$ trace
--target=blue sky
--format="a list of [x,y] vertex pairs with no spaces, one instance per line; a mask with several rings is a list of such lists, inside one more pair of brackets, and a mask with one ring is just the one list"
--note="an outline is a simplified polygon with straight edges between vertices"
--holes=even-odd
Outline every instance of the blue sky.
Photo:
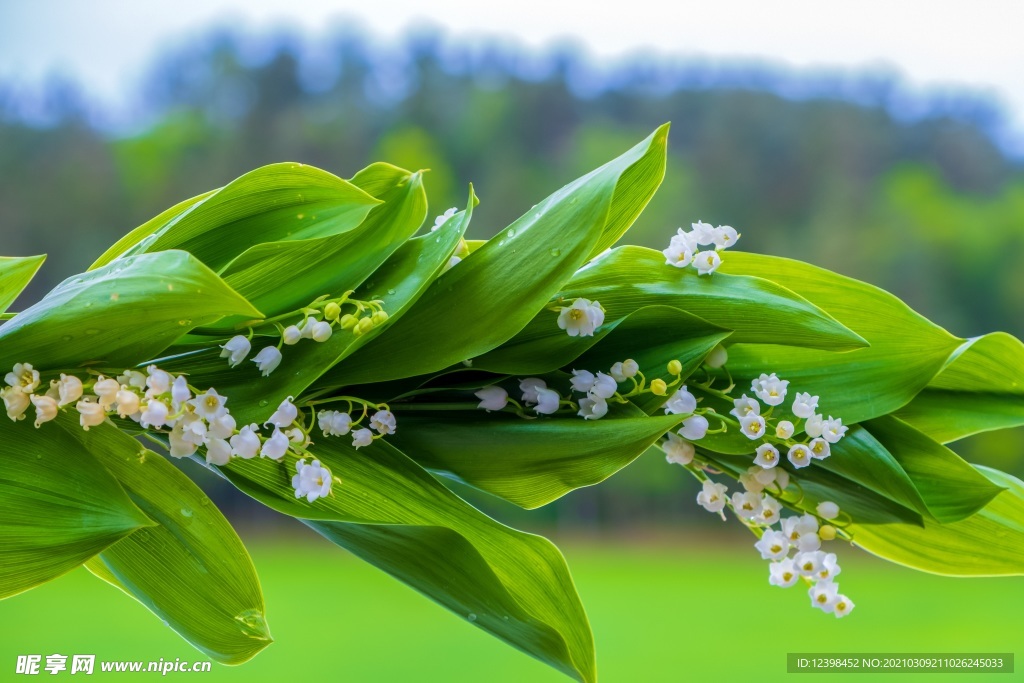
[[389,0],[386,4],[341,0],[177,0],[173,2],[109,0],[0,0],[0,78],[31,83],[53,72],[78,77],[93,94],[111,103],[123,99],[158,49],[187,42],[189,36],[213,24],[264,32],[284,26],[316,36],[343,22],[357,21],[381,40],[388,41],[427,21],[456,38],[502,36],[532,47],[544,47],[569,37],[601,61],[641,50],[661,54],[729,60],[763,60],[777,66],[798,69],[870,69],[898,72],[912,91],[928,92],[967,88],[986,93],[1001,104],[1010,119],[1010,141],[1024,152],[1024,53],[1018,32],[1024,24],[1024,3],[1000,0],[969,3],[926,0],[831,2],[742,0],[733,2],[692,2],[639,0],[617,3],[522,0],[504,3],[457,0]]

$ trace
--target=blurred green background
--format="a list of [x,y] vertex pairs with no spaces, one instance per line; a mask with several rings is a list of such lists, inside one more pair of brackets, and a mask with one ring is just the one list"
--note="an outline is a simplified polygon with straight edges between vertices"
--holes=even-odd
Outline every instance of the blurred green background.
[[[19,89],[0,83],[0,248],[4,256],[48,252],[51,257],[20,305],[28,305],[61,279],[80,271],[121,235],[177,201],[212,188],[264,163],[295,159],[348,177],[375,159],[429,172],[426,182],[435,214],[464,202],[468,181],[482,198],[470,236],[490,236],[559,186],[620,153],[664,121],[672,121],[668,175],[661,190],[627,239],[660,249],[677,226],[700,220],[733,225],[744,234],[739,248],[799,258],[883,286],[961,337],[1002,329],[1021,336],[1024,325],[1024,167],[1001,152],[986,132],[994,111],[984,102],[966,97],[935,103],[912,119],[894,115],[900,85],[874,76],[815,86],[813,97],[783,98],[778,75],[766,69],[724,74],[704,64],[641,58],[599,71],[569,48],[540,55],[497,44],[458,44],[424,30],[384,53],[357,33],[340,32],[317,62],[304,61],[299,37],[211,32],[158,59],[145,83],[142,108],[126,125],[100,125],[88,93],[69,81],[54,80],[41,98],[27,103]],[[1024,615],[1006,608],[1022,595],[1020,579],[956,580],[920,575],[845,549],[843,587],[859,605],[852,618],[839,621],[811,610],[802,591],[773,589],[748,535],[695,508],[695,485],[653,452],[611,480],[529,514],[466,491],[459,491],[508,524],[548,535],[565,548],[595,629],[603,681],[783,678],[788,651],[1012,651],[1024,629]],[[465,624],[384,576],[186,465],[242,531],[265,583],[271,628],[278,641],[249,667],[216,669],[212,679],[280,680],[293,675],[331,675],[331,680],[546,681],[560,677]],[[96,653],[101,659],[200,658],[143,609],[79,571],[0,605],[0,668],[20,653]],[[970,459],[1024,475],[1024,437],[1019,430],[972,438],[955,446]]]

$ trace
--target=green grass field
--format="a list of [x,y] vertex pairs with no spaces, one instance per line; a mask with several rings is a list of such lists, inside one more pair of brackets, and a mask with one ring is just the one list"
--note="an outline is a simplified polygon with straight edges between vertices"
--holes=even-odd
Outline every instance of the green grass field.
[[[858,603],[854,614],[841,621],[810,608],[805,590],[769,587],[766,563],[736,544],[715,543],[681,531],[671,540],[654,543],[563,543],[595,631],[601,681],[786,680],[786,652],[1022,652],[1024,579],[953,579],[926,575],[889,565],[848,548],[841,556],[843,589]],[[301,535],[289,542],[248,541],[263,583],[275,644],[242,667],[217,666],[199,679],[206,681],[352,681],[537,682],[570,680],[506,646],[362,562],[319,540]],[[17,654],[96,654],[98,660],[199,660],[201,656],[138,604],[79,569],[62,578],[0,604],[0,680],[21,679],[13,675]],[[897,680],[970,681],[989,677],[973,675],[901,675]],[[861,675],[801,675],[796,680],[861,680]],[[95,678],[155,678],[155,674],[97,674]],[[194,673],[169,673],[178,679],[200,676]],[[325,587],[333,588],[333,597],[324,599]],[[1024,678],[1019,674],[994,679]]]

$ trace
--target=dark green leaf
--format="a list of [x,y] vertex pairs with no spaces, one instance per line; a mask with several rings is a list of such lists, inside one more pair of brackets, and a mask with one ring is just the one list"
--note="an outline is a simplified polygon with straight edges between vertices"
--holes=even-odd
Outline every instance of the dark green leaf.
[[115,479],[80,443],[54,424],[48,423],[36,430],[28,419],[15,423],[3,416],[0,420],[0,439],[5,445],[0,456],[0,548],[3,560],[0,564],[0,599],[20,593],[63,574],[134,531],[155,524],[131,500]]
[[118,369],[153,358],[191,328],[212,322],[224,316],[238,314],[254,317],[261,314],[193,256],[183,251],[168,251],[123,259],[64,281],[39,302],[0,327],[0,367],[9,367],[18,362],[30,362],[38,368],[58,369],[78,366],[86,362],[99,361]]

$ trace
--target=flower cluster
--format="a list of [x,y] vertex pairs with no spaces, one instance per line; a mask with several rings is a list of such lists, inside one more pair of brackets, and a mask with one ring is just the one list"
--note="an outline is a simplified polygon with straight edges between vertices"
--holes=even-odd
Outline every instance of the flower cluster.
[[[62,409],[73,404],[79,415],[79,424],[85,430],[101,425],[114,415],[135,421],[145,429],[166,434],[170,456],[177,458],[190,457],[203,447],[207,464],[218,466],[226,466],[233,457],[248,459],[258,456],[280,461],[289,453],[297,457],[305,452],[311,440],[300,418],[300,411],[288,396],[261,427],[255,423],[239,427],[227,406],[228,399],[211,387],[202,393],[189,385],[185,375],[174,375],[154,365],[148,366],[145,372],[130,368],[115,378],[102,375],[83,379],[66,373],[51,381],[46,393],[35,393],[40,384],[40,373],[29,363],[19,363],[5,376],[7,386],[1,392],[9,419],[22,420],[30,404],[36,407],[35,427],[56,418]],[[315,477],[300,468],[299,477],[293,481],[297,497],[304,496],[310,501],[329,494],[333,479],[328,470],[315,461]],[[311,488],[311,481],[320,481],[317,488]]]
[[[357,449],[369,445],[376,439],[395,433],[397,424],[394,414],[383,404],[374,406],[353,397],[344,397],[336,400],[345,400],[350,404],[349,413],[335,410],[321,410],[317,415],[319,427],[325,436],[343,436],[351,433],[352,439],[352,446]],[[362,413],[354,422],[351,416],[352,406],[355,402],[363,405]],[[369,415],[369,427],[361,426],[363,421]],[[369,407],[373,407],[377,410],[370,416]]]
[[559,313],[557,323],[559,328],[566,331],[569,336],[593,336],[597,328],[604,324],[605,312],[599,302],[577,297],[570,306],[554,308]]
[[[679,228],[676,235],[671,238],[670,245],[662,252],[665,256],[667,264],[680,268],[692,265],[701,276],[715,272],[721,264],[720,252],[736,244],[740,236],[732,226],[722,226],[714,227],[707,223],[699,221],[692,224],[690,232]],[[701,250],[701,246],[711,246],[715,248]]]
[[[389,316],[381,307],[381,301],[357,301],[349,299],[349,293],[339,299],[314,302],[315,308],[304,309],[303,317],[298,323],[279,328],[280,340],[278,344],[263,347],[252,360],[263,375],[268,377],[282,362],[282,345],[295,345],[305,338],[322,343],[328,341],[333,335],[335,327],[351,332],[356,336],[361,336],[387,320]],[[221,346],[220,358],[227,358],[230,367],[236,367],[247,358],[251,350],[251,336],[236,335]],[[352,313],[344,313],[342,307],[347,304],[356,306]]]
[[[772,439],[787,448],[786,457],[795,468],[807,467],[814,459],[823,460],[831,455],[831,445],[840,441],[848,430],[840,418],[824,417],[816,412],[820,397],[798,392],[792,402],[791,413],[798,418],[796,424],[788,420],[774,420],[769,416],[773,408],[784,403],[787,395],[789,381],[779,379],[775,373],[763,374],[751,382],[751,391],[756,398],[751,398],[744,394],[739,398],[733,400],[734,407],[730,412],[739,422],[739,431],[751,440],[765,439],[757,448],[754,463],[766,469],[774,468],[780,462],[781,454]],[[792,438],[800,427],[801,419],[806,419],[802,429],[808,438],[799,441]],[[763,416],[761,402],[770,408]]]
[[[608,372],[572,369],[569,398],[565,399],[542,378],[528,377],[519,381],[522,405],[509,397],[508,392],[499,385],[489,385],[475,392],[475,396],[480,400],[477,407],[487,411],[501,411],[511,404],[520,415],[524,414],[524,405],[539,415],[551,415],[564,408],[587,420],[597,420],[607,415],[610,401],[625,403],[631,398],[647,393],[666,397],[668,389],[681,383],[682,364],[677,359],[668,363],[668,372],[676,377],[670,384],[657,377],[648,385],[635,360],[628,359],[613,364]],[[697,399],[682,385],[665,402],[665,413],[690,414],[697,410]],[[708,422],[703,416],[695,415],[683,423],[691,422],[690,431],[698,427],[701,420],[705,432]],[[632,381],[632,388],[620,394],[619,384]],[[572,397],[573,392],[583,395],[577,398]]]

